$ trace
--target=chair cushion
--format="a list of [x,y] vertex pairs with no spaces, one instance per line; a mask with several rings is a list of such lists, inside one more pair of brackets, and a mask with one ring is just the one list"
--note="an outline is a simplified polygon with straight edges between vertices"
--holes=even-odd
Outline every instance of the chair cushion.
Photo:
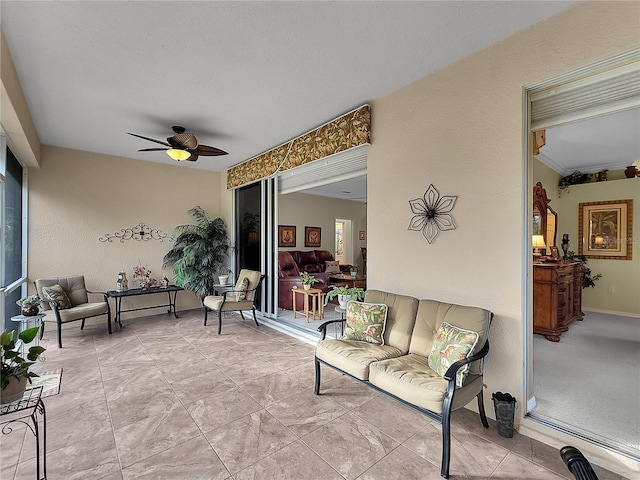
[[242,301],[237,302],[234,297],[228,297],[223,306],[223,301],[224,297],[220,296],[215,296],[211,295],[213,296],[208,296],[203,299],[203,304],[208,308],[212,310],[219,311],[222,306],[222,311],[227,311],[252,310],[253,306],[253,302],[246,299]]
[[58,301],[60,310],[67,309],[71,308],[71,302],[67,294],[63,288],[59,284],[54,284],[54,285],[42,287],[42,291],[45,301]]
[[[473,351],[478,341],[479,333],[468,330],[462,329],[443,321],[436,334],[431,351],[428,357],[428,364],[438,375],[443,376],[451,365],[457,361],[467,358]],[[469,369],[468,364],[458,370],[456,377],[456,386],[461,387]]]
[[368,303],[382,303],[388,305],[388,310],[385,331],[383,336],[385,345],[393,346],[401,350],[403,354],[408,353],[414,327],[416,315],[418,307],[418,299],[412,297],[376,290],[370,289],[366,291],[364,301]]
[[[87,303],[66,309],[59,312],[62,323],[78,320],[108,313],[108,306],[106,302],[98,302],[96,303]],[[54,312],[50,310],[42,320],[46,322],[57,322],[57,320]]]
[[383,345],[385,341],[383,337],[388,309],[387,304],[378,304],[351,301],[347,302],[346,323],[343,339],[347,340],[352,340],[363,341],[379,345]]
[[249,284],[249,279],[245,276],[238,281],[235,287],[236,293],[236,303],[246,299],[248,286]]
[[369,376],[369,365],[375,361],[396,357],[402,355],[402,352],[397,348],[386,345],[377,345],[366,342],[351,340],[321,340],[316,347],[316,357],[341,370],[361,380],[367,380]]

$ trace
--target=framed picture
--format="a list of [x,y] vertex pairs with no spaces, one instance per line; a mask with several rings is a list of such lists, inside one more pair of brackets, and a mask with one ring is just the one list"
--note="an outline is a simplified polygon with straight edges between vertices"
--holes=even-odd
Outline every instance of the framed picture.
[[551,256],[553,259],[554,260],[560,260],[561,258],[560,253],[559,255],[559,250],[557,246],[551,246],[550,249]]
[[611,201],[579,203],[578,231],[580,239],[579,254],[584,255],[589,258],[632,260],[632,199]]
[[305,226],[305,247],[321,247],[321,227],[311,227]]
[[279,225],[278,230],[278,247],[296,247],[296,226],[289,226]]
[[359,231],[359,239],[360,241],[364,241],[365,239],[365,232],[366,231],[363,230]]

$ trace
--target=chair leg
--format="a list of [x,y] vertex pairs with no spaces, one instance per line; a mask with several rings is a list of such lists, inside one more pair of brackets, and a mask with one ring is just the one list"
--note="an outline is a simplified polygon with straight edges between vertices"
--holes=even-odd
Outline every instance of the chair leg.
[[245,318],[241,309],[239,312],[244,322]]
[[255,308],[253,308],[252,311],[253,311],[253,315],[254,321],[257,327],[258,326],[259,328],[259,325],[257,321],[255,310]]
[[321,376],[320,363],[317,359],[314,359],[315,363],[315,378],[314,393],[315,395],[319,395],[320,389]]
[[222,325],[222,312],[223,314],[221,307],[218,311],[219,323],[218,331],[218,335],[222,334],[221,333]]
[[450,387],[443,403],[442,422],[442,440],[443,442],[441,468],[441,476],[444,478],[449,478],[450,456],[450,426],[451,408],[453,392],[449,390],[454,390]]
[[58,342],[59,348],[62,348],[62,325],[59,321],[57,325],[57,330]]
[[203,306],[204,310],[204,326],[208,325],[207,324],[208,312],[208,308],[205,306]]
[[43,338],[45,327],[45,322],[41,322],[40,335],[40,340],[44,339]]
[[478,394],[477,396],[478,408],[482,424],[484,428],[489,428],[489,425],[486,416],[484,407],[483,394],[483,390],[481,390]]
[[81,328],[81,330],[83,330],[85,325],[85,319],[82,319]]

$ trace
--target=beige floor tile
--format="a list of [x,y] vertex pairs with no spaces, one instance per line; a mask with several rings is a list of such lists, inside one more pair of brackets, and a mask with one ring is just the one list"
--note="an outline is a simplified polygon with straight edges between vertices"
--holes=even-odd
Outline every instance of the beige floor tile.
[[373,424],[384,433],[401,443],[403,442],[426,426],[431,422],[429,418],[413,409],[383,395],[381,395],[365,403],[358,408],[354,410],[354,413],[363,419]]
[[165,414],[147,418],[114,430],[115,439],[121,463],[125,467],[175,446],[199,435],[200,431],[187,412],[181,404],[174,404],[172,408]]
[[515,444],[512,449],[512,452],[537,465],[541,465],[566,478],[571,478],[572,476],[565,465],[559,454],[559,450],[555,448],[525,436],[519,435]]
[[236,474],[235,480],[260,480],[267,479],[290,480],[343,480],[343,477],[334,470],[310,449],[299,440],[285,447],[273,454],[257,462]]
[[[15,466],[19,463],[21,451],[23,447],[23,442],[25,438],[29,441],[33,441],[33,436],[29,431],[29,437],[26,437],[27,429],[26,425],[19,423],[13,423],[7,427],[9,427],[10,431],[3,425],[3,432],[7,432],[7,434],[0,432],[0,463],[3,472],[10,466]],[[3,474],[2,478],[10,478],[8,474]]]
[[[401,445],[376,463],[359,477],[358,480],[386,480],[391,479],[414,480],[440,480],[441,478],[439,469],[413,452],[412,452]],[[452,480],[457,477],[451,475]]]
[[296,381],[284,372],[277,372],[242,384],[241,388],[250,395],[263,406],[268,406],[286,397],[297,393],[312,392],[312,387]]
[[220,368],[234,365],[240,362],[246,361],[247,359],[251,359],[257,362],[262,361],[259,357],[256,356],[251,348],[247,346],[237,344],[234,340],[233,343],[229,343],[221,346],[221,347],[210,352],[205,355],[208,359]]
[[229,477],[229,473],[204,437],[200,435],[192,439],[182,442],[175,446],[153,456],[130,465],[123,470],[124,480],[140,479],[161,480],[187,479],[192,480],[222,480]]
[[220,427],[230,422],[254,412],[262,409],[262,406],[237,386],[229,390],[208,396],[186,405],[187,410],[202,432],[206,432]]
[[311,432],[346,413],[346,409],[328,399],[315,395],[311,392],[303,392],[292,394],[283,398],[275,403],[267,407],[267,411],[275,417],[298,436],[301,437]]
[[[516,430],[513,437],[509,438],[503,437],[498,434],[497,426],[494,420],[488,418],[489,428],[487,429],[482,426],[479,414],[466,408],[462,408],[452,413],[451,419],[452,425],[457,425],[462,427],[466,430],[492,442],[501,446],[506,449],[511,450],[518,440],[519,435]],[[491,404],[485,405],[485,412],[488,405],[493,408]],[[472,404],[476,405],[475,400]]]
[[348,409],[352,409],[357,408],[380,395],[376,391],[349,377],[342,376],[325,382],[321,382],[320,391],[321,395],[326,397]]
[[509,453],[490,477],[492,479],[498,479],[511,480],[515,479],[538,480],[561,480],[565,478],[556,474],[550,470],[529,461],[513,453]]
[[222,428],[216,429],[206,433],[205,435],[228,470],[233,474],[274,453],[289,444],[297,440],[296,436],[265,410],[261,410],[248,415],[226,425]]
[[396,441],[368,423],[351,413],[348,413],[305,436],[302,440],[316,453],[348,480],[352,480],[356,478],[399,445]]
[[[308,385],[312,390],[315,383],[315,364],[312,360],[311,362],[295,366],[285,370],[287,374],[301,383]],[[332,368],[322,365],[321,368],[321,389],[325,383],[335,379],[345,377],[345,375]]]
[[293,347],[288,347],[287,349],[283,349],[279,351],[266,353],[266,354],[260,356],[271,364],[282,370],[287,370],[292,367],[309,363],[313,363],[313,351],[302,351]]
[[205,397],[218,393],[228,391],[236,386],[230,379],[219,370],[215,369],[211,369],[210,371],[206,371],[197,375],[172,382],[171,385],[178,396],[183,403],[188,404]]
[[167,414],[179,401],[178,397],[166,382],[166,388],[155,389],[149,384],[141,388],[136,392],[127,392],[127,394],[116,396],[108,402],[109,411],[114,430],[147,418]]

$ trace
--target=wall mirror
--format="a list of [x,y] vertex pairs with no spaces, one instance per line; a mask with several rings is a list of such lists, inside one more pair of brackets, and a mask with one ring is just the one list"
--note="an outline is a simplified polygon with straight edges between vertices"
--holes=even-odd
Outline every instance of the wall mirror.
[[533,189],[533,216],[532,235],[543,235],[548,253],[551,246],[556,246],[557,224],[557,214],[549,205],[550,200],[548,198],[545,190],[541,182],[537,182]]

